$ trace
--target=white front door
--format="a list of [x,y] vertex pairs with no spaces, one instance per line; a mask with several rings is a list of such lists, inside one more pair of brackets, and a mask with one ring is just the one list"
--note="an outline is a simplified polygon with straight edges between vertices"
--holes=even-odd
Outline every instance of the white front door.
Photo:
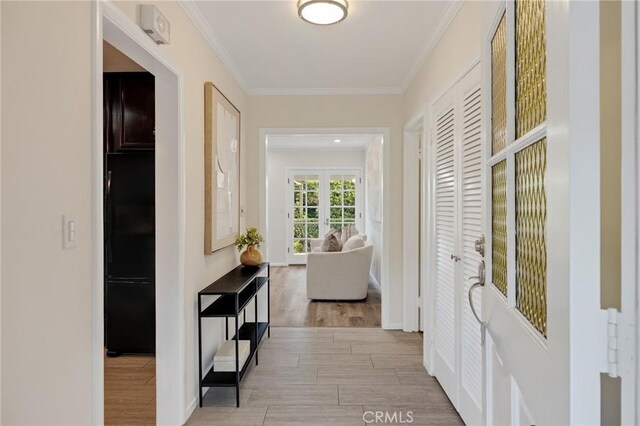
[[485,348],[485,422],[492,425],[511,424],[526,425],[597,424],[601,422],[601,372],[606,365],[607,323],[600,308],[600,274],[601,252],[600,192],[599,7],[597,2],[519,1],[487,5],[487,15],[493,19],[485,26],[487,38],[483,58],[486,64],[485,86],[490,92],[487,97],[484,207],[486,212],[486,284],[482,292],[482,316],[487,325]]
[[352,169],[314,169],[310,170],[290,170],[287,181],[289,206],[287,216],[288,220],[287,233],[287,259],[289,264],[306,264],[306,254],[310,252],[321,243],[321,239],[331,230],[337,230],[348,224],[354,224],[359,231],[363,231],[362,225],[361,194],[362,183],[360,170]]
[[[483,123],[480,68],[476,65],[442,97],[433,106],[432,156],[434,163],[434,194],[433,201],[435,221],[435,274],[434,347],[433,372],[465,422],[469,424],[479,424],[482,420],[482,352],[480,326],[473,316],[468,300],[467,294],[482,258],[475,248],[475,241],[482,238],[482,155]],[[480,298],[476,297],[476,309],[480,309]]]

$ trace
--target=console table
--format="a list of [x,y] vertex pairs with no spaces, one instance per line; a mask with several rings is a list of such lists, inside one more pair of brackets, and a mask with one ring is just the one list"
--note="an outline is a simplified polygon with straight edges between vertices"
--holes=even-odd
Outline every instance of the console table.
[[[211,284],[198,293],[198,309],[199,383],[199,406],[203,407],[203,388],[216,387],[236,387],[236,406],[240,407],[240,382],[254,356],[258,365],[258,347],[265,333],[270,337],[270,266],[268,262],[264,262],[256,267],[247,267],[239,266]],[[229,318],[235,318],[235,333],[232,338],[235,342],[235,353],[236,367],[235,371],[215,372],[213,365],[203,377],[202,332],[202,318],[225,318],[225,338],[229,341]],[[267,296],[267,322],[259,322],[257,295],[266,286]],[[250,354],[244,365],[240,365],[239,348],[238,340],[250,340]],[[254,322],[246,322],[246,308],[253,299],[255,303]],[[215,301],[203,309],[203,297],[218,296]],[[239,326],[239,318],[242,313],[243,319],[243,324]]]

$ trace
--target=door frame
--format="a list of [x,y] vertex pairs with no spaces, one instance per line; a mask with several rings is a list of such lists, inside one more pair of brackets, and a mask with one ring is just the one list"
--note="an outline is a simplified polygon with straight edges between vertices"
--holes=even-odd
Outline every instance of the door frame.
[[156,116],[163,117],[156,131],[156,336],[156,356],[159,361],[156,367],[156,420],[158,424],[182,424],[189,416],[194,402],[187,407],[185,396],[185,292],[185,175],[183,74],[149,37],[116,6],[106,0],[92,2],[92,135],[92,224],[92,390],[92,424],[104,424],[104,355],[103,182],[103,62],[103,39],[108,41],[156,76]]
[[[328,181],[323,178],[332,173],[346,172],[343,174],[350,174],[347,172],[354,172],[359,180],[356,184],[356,194],[360,194],[355,206],[356,212],[356,228],[360,230],[364,229],[364,225],[363,200],[365,195],[363,192],[363,180],[364,169],[361,167],[286,167],[287,182],[285,182],[285,195],[288,199],[287,204],[287,212],[291,216],[293,206],[289,204],[293,191],[292,184],[288,182],[292,175],[299,171],[301,175],[307,172],[316,173],[320,176],[320,187],[319,194],[325,193],[329,192]],[[294,227],[290,216],[287,218],[285,250],[288,265],[299,265],[306,264],[306,255],[303,262],[291,262],[295,254],[289,251],[290,246],[289,243],[294,239],[293,234]],[[319,212],[319,238],[323,238],[323,236],[327,231],[321,227],[326,226],[322,223],[326,218],[327,209],[331,207],[323,203],[322,197],[320,194],[318,206]],[[325,183],[326,188],[322,188]],[[360,217],[357,216],[360,212]]]
[[[426,131],[427,126],[424,107],[414,115],[404,126],[403,149],[403,274],[403,331],[408,332],[425,330],[426,317],[424,307],[426,274],[427,254],[427,214],[426,210],[428,193],[427,186],[427,162],[428,158],[426,146],[428,140]],[[422,147],[421,160],[416,154],[416,147],[422,136]],[[420,234],[414,231],[419,228],[421,219],[423,227]],[[418,313],[418,307],[422,312],[422,324]],[[419,288],[421,297],[417,298],[412,296],[417,295]],[[419,200],[414,196],[421,191]],[[422,160],[422,170],[417,166]],[[419,182],[423,182],[420,190]]]
[[[382,253],[380,253],[381,267],[380,275],[381,279],[380,285],[381,289],[381,328],[386,329],[402,329],[402,324],[390,323],[390,312],[391,308],[389,287],[391,283],[389,271],[390,237],[389,221],[391,208],[389,195],[390,187],[390,157],[391,129],[387,127],[374,127],[370,128],[364,127],[348,128],[259,128],[259,161],[260,201],[260,227],[268,234],[268,222],[267,217],[268,213],[267,202],[268,185],[267,172],[267,147],[269,135],[296,134],[313,134],[320,135],[343,134],[374,134],[383,136],[383,196],[382,223]],[[264,258],[268,258],[268,247],[266,247]]]

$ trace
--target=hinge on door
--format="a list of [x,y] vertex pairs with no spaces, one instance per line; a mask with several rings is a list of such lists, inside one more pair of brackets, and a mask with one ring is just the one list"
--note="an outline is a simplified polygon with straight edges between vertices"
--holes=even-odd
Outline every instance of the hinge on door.
[[359,178],[359,182],[361,185],[362,181],[362,178]]
[[290,184],[290,179],[287,179],[287,183]]
[[619,313],[617,309],[609,308],[610,309],[600,311],[603,325],[606,325],[606,331],[601,329],[601,336],[606,332],[606,356],[602,356],[601,361],[601,370],[613,378],[618,377],[618,363],[619,359],[618,346],[618,325]]
[[290,253],[290,248],[287,248],[287,252]]
[[608,368],[607,372],[609,376],[614,378],[618,376],[618,313],[617,309],[610,308],[607,312],[607,360]]

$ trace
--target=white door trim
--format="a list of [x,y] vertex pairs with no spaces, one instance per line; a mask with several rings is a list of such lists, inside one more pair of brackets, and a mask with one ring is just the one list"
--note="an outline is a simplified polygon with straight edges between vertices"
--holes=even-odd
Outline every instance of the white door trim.
[[[420,275],[420,268],[426,264],[426,230],[422,228],[422,236],[415,231],[419,228],[421,211],[424,215],[422,222],[425,226],[427,222],[425,213],[426,195],[426,169],[425,165],[426,151],[424,147],[426,142],[425,107],[407,122],[404,128],[403,148],[404,152],[403,171],[403,308],[403,330],[409,332],[424,330],[424,324],[419,324],[418,308],[423,309],[422,302],[416,297],[420,285],[421,299],[424,299],[424,274]],[[419,139],[422,135],[423,144],[422,161],[423,166],[420,174],[419,170],[419,162],[417,148]],[[419,179],[423,182],[421,198],[416,197],[419,191]],[[418,204],[420,199],[422,203],[422,207]]]
[[104,424],[104,370],[103,247],[103,165],[102,43],[106,39],[156,76],[156,115],[162,118],[156,132],[156,187],[163,191],[156,190],[156,218],[157,224],[156,241],[156,355],[159,361],[157,365],[156,411],[158,424],[183,424],[195,406],[195,401],[187,407],[185,399],[185,286],[184,282],[185,220],[185,182],[183,74],[160,50],[157,45],[118,8],[109,1],[102,0],[92,3],[92,115],[93,119],[92,164],[92,321],[92,424]]
[[[267,217],[268,213],[267,204],[267,189],[268,185],[266,159],[267,155],[267,140],[269,135],[289,134],[383,134],[383,198],[382,231],[381,276],[381,303],[382,319],[381,324],[383,329],[397,329],[402,328],[402,324],[390,323],[390,305],[389,300],[390,296],[389,287],[391,283],[389,273],[389,254],[390,248],[389,221],[391,208],[389,195],[390,187],[390,152],[391,130],[387,127],[375,127],[371,128],[259,128],[259,174],[261,183],[260,194],[260,226],[268,236],[267,230],[268,222]],[[268,260],[268,247],[264,254]]]

